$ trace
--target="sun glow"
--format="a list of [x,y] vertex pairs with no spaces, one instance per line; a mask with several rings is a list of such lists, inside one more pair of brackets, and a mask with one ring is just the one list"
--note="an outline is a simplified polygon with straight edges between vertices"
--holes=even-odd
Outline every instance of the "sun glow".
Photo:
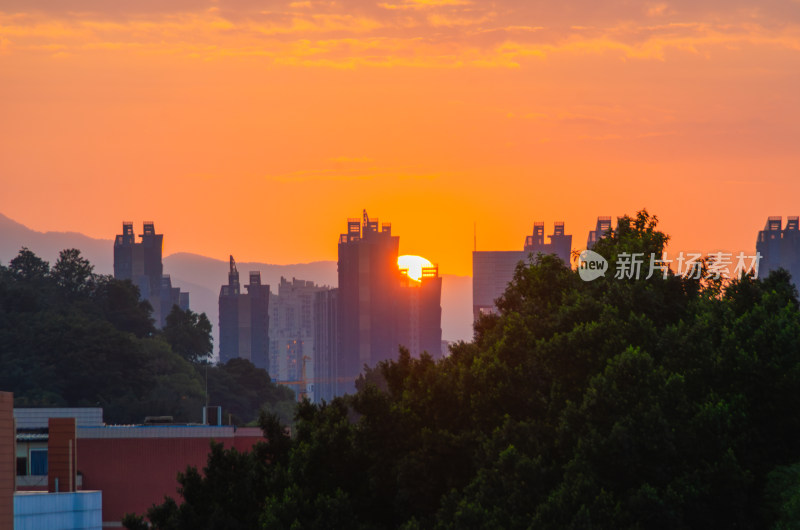
[[430,261],[423,257],[414,255],[403,255],[398,257],[397,263],[400,270],[406,272],[408,277],[419,282],[422,275],[422,269],[425,267],[432,267],[433,265]]

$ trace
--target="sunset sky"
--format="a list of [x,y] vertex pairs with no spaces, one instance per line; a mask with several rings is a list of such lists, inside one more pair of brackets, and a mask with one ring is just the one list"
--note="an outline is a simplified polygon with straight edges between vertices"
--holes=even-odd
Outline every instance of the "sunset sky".
[[220,259],[288,263],[336,258],[338,234],[366,207],[370,215],[392,223],[403,253],[424,255],[447,273],[470,275],[474,222],[479,250],[520,250],[534,222],[565,221],[575,249],[582,247],[598,215],[619,215],[645,208],[658,215],[676,251],[751,250],[768,215],[800,215],[800,1],[685,0],[665,2],[403,0],[270,1],[240,0],[0,0],[0,212],[36,230],[77,231],[110,240],[124,221],[152,220],[165,236],[165,254],[188,250]]

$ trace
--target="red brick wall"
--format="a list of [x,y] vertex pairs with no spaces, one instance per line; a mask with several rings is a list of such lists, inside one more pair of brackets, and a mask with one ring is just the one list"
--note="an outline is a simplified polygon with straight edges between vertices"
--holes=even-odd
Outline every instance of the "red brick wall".
[[[178,472],[184,472],[188,466],[195,466],[201,471],[206,464],[210,445],[210,438],[80,438],[77,443],[80,454],[80,470],[83,474],[83,490],[102,490],[103,520],[107,522],[119,522],[125,513],[133,512],[142,515],[154,504],[163,502],[165,496],[171,496],[179,502],[177,476]],[[249,450],[261,437],[244,436],[222,440],[227,448],[233,446],[240,450]]]
[[16,438],[13,415],[13,394],[8,392],[0,392],[0,529],[13,529],[13,504],[14,484],[16,472],[15,448]]
[[76,418],[49,418],[48,423],[48,492],[56,492],[56,479],[58,479],[58,492],[76,492],[77,467],[76,432]]

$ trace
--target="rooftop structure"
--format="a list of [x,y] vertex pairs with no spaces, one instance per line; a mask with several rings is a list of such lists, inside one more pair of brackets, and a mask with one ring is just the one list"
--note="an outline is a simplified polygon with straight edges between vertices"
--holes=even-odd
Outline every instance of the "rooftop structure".
[[769,216],[763,230],[759,231],[756,243],[756,251],[762,256],[758,265],[759,277],[764,276],[780,268],[787,270],[792,276],[796,285],[800,274],[800,218],[793,216],[788,217],[784,227],[782,216]]
[[537,253],[548,254],[553,254],[559,257],[565,264],[569,265],[572,242],[572,235],[565,234],[564,222],[554,222],[554,229],[552,235],[547,236],[550,240],[549,244],[545,242],[544,226],[544,222],[535,222],[532,235],[526,237],[524,248],[524,252],[536,255]]
[[598,241],[607,235],[611,229],[611,224],[612,218],[609,216],[598,216],[595,230],[589,231],[586,248],[589,249],[593,248],[597,241]]
[[103,426],[103,409],[99,407],[65,407],[61,408],[14,408],[13,413],[17,430],[46,429],[50,418],[75,418],[79,427],[88,426]]

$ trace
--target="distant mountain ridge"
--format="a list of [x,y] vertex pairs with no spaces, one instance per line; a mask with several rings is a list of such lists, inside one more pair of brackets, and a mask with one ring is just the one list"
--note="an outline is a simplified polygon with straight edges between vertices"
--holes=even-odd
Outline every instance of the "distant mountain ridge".
[[[0,263],[5,265],[19,253],[20,248],[24,246],[52,264],[57,260],[59,252],[66,248],[77,248],[95,267],[95,272],[101,274],[113,274],[113,239],[98,239],[74,232],[37,232],[0,213]],[[170,275],[173,285],[190,292],[190,306],[193,311],[206,313],[212,323],[215,345],[218,345],[218,297],[220,286],[227,282],[229,263],[227,256],[222,260],[190,253],[180,252],[163,257],[164,273]],[[444,340],[472,340],[472,277],[443,274],[442,327]],[[268,264],[256,262],[237,262],[237,268],[245,279],[249,271],[261,271],[262,283],[269,284],[275,294],[281,277],[310,280],[320,285],[335,287],[338,283],[337,263],[333,261],[315,261],[315,262],[284,265]]]
[[60,251],[66,248],[78,248],[84,256],[91,261],[95,268],[95,272],[102,274],[113,274],[113,239],[96,239],[77,232],[39,232],[31,229],[15,221],[0,213],[0,263],[5,264],[18,255],[20,249],[25,246],[52,265],[57,259]]

